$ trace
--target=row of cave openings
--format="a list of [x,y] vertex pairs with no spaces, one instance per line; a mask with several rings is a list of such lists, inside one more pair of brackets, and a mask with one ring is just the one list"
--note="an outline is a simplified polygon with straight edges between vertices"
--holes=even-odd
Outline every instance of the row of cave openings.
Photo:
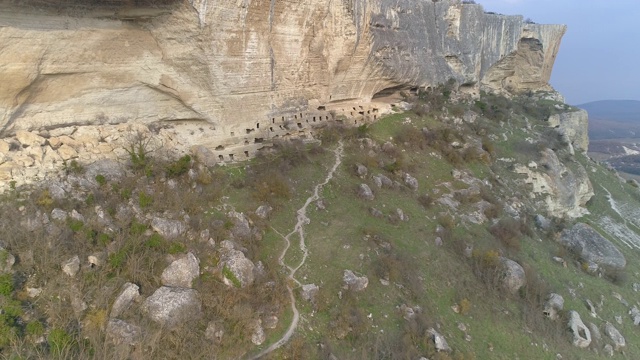
[[[262,131],[269,130],[266,133],[268,139],[276,139],[282,136],[287,137],[294,135],[301,138],[306,138],[305,129],[316,124],[332,121],[339,123],[345,123],[345,121],[353,121],[353,125],[356,126],[360,123],[370,120],[377,120],[379,111],[377,108],[367,109],[360,105],[332,111],[327,111],[325,106],[319,106],[315,112],[307,113],[297,113],[275,117],[271,117],[267,122],[267,128],[263,124]],[[230,153],[226,155],[218,153],[218,157],[219,161],[234,161],[238,159],[238,154]],[[255,128],[249,128],[245,129],[245,136],[261,130],[261,122],[257,122]],[[253,137],[253,144],[259,144],[265,142],[265,137]],[[251,139],[245,137],[243,145],[248,146],[252,145]],[[248,150],[243,150],[244,158],[248,158],[253,154]],[[215,148],[216,152],[221,152],[225,150],[224,145],[220,145]],[[230,131],[230,137],[236,136],[235,131]]]

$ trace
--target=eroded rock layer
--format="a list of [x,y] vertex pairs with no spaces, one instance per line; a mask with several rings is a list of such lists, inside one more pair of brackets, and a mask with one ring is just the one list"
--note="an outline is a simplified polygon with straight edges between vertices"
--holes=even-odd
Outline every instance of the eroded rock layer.
[[[526,24],[521,17],[485,13],[481,5],[463,4],[458,0],[431,1],[345,0],[262,1],[250,0],[193,0],[151,9],[142,7],[69,8],[0,4],[0,138],[13,136],[22,129],[46,137],[52,132],[73,136],[78,129],[90,126],[110,129],[124,124],[168,130],[171,134],[165,143],[182,144],[185,150],[197,146],[211,150],[214,161],[233,161],[252,156],[268,139],[306,135],[313,126],[338,119],[353,124],[375,120],[390,108],[385,96],[397,90],[427,88],[455,79],[462,89],[474,93],[483,87],[493,91],[518,92],[545,89],[565,26]],[[5,179],[15,176],[6,172],[14,165],[5,164]]]

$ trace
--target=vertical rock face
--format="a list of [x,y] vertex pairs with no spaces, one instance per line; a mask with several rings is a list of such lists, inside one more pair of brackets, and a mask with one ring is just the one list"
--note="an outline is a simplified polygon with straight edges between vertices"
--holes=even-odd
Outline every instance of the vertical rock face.
[[6,4],[0,5],[0,76],[0,137],[19,130],[63,127],[76,124],[151,123],[171,121],[176,137],[187,136],[190,143],[214,149],[226,160],[238,155],[235,147],[241,146],[240,156],[254,151],[263,140],[277,136],[293,136],[316,123],[344,115],[356,121],[375,120],[383,106],[369,103],[373,98],[397,87],[431,87],[453,78],[473,92],[481,85],[496,90],[521,91],[546,87],[565,26],[525,24],[521,17],[486,14],[480,5],[461,4],[459,0],[429,1],[402,0],[278,1],[193,0],[189,3],[178,2],[161,11],[141,8],[133,12],[96,10],[79,17],[59,15],[65,11],[43,11]]

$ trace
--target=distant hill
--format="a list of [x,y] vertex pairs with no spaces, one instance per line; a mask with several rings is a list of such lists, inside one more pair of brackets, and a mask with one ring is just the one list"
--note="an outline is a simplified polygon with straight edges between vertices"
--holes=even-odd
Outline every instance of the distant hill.
[[589,136],[590,140],[607,139],[634,138],[640,137],[640,101],[632,100],[601,100],[577,105],[578,108],[585,109],[589,114]]
[[640,122],[640,101],[632,100],[604,100],[600,101],[596,101],[577,105],[578,108],[585,109],[589,114],[589,119],[605,120],[623,122]]

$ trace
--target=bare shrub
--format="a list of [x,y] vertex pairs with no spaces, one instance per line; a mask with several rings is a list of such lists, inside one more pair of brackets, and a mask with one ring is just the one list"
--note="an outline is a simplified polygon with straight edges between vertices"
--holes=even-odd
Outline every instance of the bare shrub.
[[490,233],[507,249],[511,251],[517,252],[521,250],[520,238],[522,235],[520,231],[520,223],[512,218],[508,217],[505,217],[495,224],[489,228]]

